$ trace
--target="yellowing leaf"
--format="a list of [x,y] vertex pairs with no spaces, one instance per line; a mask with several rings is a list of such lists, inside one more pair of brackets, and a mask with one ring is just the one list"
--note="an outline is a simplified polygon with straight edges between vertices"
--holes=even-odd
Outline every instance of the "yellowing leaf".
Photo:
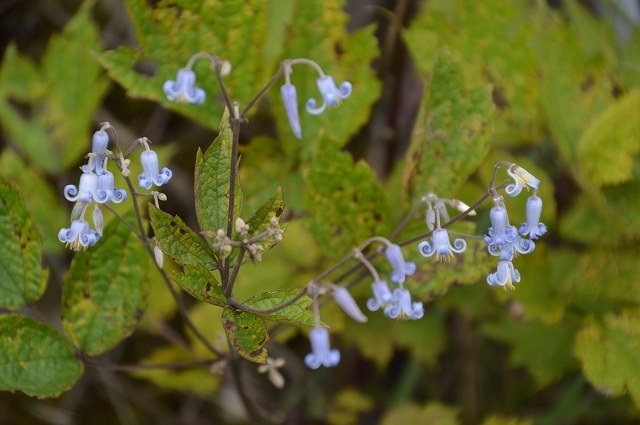
[[632,169],[635,155],[640,151],[640,120],[629,118],[640,114],[640,90],[636,89],[609,106],[590,122],[579,140],[579,155],[581,174],[589,182],[598,187],[605,185],[613,185],[629,181],[633,179]]
[[580,359],[586,376],[597,388],[614,395],[618,395],[628,392],[634,400],[637,406],[640,406],[640,378],[637,373],[640,367],[640,313],[636,310],[627,310],[619,314],[611,313],[606,316],[603,322],[599,322],[591,318],[587,319],[584,327],[577,337],[575,345],[575,353]]

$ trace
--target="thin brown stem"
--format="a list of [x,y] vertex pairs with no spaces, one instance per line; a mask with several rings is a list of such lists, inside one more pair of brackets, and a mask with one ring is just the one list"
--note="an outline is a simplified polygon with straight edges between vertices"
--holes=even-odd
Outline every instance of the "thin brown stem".
[[260,309],[248,306],[239,302],[232,297],[227,298],[228,303],[235,308],[244,311],[254,314],[261,315],[270,314],[276,312],[285,308],[293,304],[301,298],[307,293],[307,286],[301,288],[297,294],[293,297],[286,301],[278,305],[268,309]]
[[245,117],[245,115],[261,97],[280,77],[282,75],[284,68],[282,63],[274,75],[256,95],[250,100],[246,106],[240,113],[240,117]]
[[228,298],[232,297],[233,293],[233,287],[238,274],[242,264],[243,259],[246,249],[242,247],[239,252],[232,272],[227,285],[224,290],[224,295]]

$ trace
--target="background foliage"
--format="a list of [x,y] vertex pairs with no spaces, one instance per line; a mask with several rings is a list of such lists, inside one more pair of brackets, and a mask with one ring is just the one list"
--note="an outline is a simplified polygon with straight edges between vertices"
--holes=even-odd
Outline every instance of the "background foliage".
[[[253,410],[264,410],[289,423],[405,423],[502,425],[640,423],[640,272],[639,268],[640,208],[640,4],[636,1],[449,0],[349,1],[292,0],[156,1],[131,0],[7,2],[0,3],[0,367],[0,420],[3,424],[232,423],[252,421],[238,392],[238,380]],[[288,127],[277,82],[241,128],[240,195],[234,208],[257,229],[275,215],[288,225],[284,241],[266,254],[263,263],[244,265],[237,281],[235,298],[263,308],[285,299],[369,235],[387,235],[426,191],[471,204],[483,194],[497,160],[517,162],[542,180],[543,220],[550,229],[531,255],[514,260],[523,278],[516,291],[506,292],[486,285],[486,275],[496,266],[483,245],[474,241],[456,263],[434,263],[407,246],[405,255],[419,265],[406,287],[426,304],[425,318],[412,323],[396,322],[371,313],[367,324],[354,323],[330,303],[321,312],[343,357],[337,369],[307,370],[301,360],[308,350],[307,327],[313,322],[308,297],[270,318],[229,310],[214,272],[218,265],[196,232],[226,222],[219,209],[228,203],[227,173],[229,128],[221,124],[223,108],[215,76],[202,61],[193,68],[209,99],[201,106],[168,103],[160,87],[198,50],[214,53],[234,64],[226,82],[231,97],[243,105],[268,81],[284,58],[306,57],[317,61],[337,82],[352,81],[355,91],[341,106],[316,117],[301,112],[303,139],[297,141]],[[69,206],[60,195],[65,184],[75,183],[93,131],[108,119],[125,146],[141,135],[150,138],[164,163],[170,161],[175,174],[166,190],[169,201],[147,213],[168,257],[165,267],[184,290],[190,318],[219,352],[227,353],[229,342],[246,359],[263,362],[267,355],[284,358],[285,388],[279,391],[245,359],[188,370],[113,371],[92,364],[151,364],[206,360],[209,352],[184,324],[143,247],[117,219],[106,225],[101,248],[72,256],[55,237],[60,228],[69,226]],[[292,79],[301,100],[317,96],[314,71],[296,67]],[[488,226],[488,206],[481,207],[477,218],[456,224],[459,232],[483,234]],[[397,241],[425,232],[423,217],[413,219]],[[507,201],[512,221],[525,217],[523,197]],[[366,281],[351,290],[361,306],[370,294]],[[77,348],[95,357],[90,361],[78,355]],[[115,208],[127,216],[130,203]]]

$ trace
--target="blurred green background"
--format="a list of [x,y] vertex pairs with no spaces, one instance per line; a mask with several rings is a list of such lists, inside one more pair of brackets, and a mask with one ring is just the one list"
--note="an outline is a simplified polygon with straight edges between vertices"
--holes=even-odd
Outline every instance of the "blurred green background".
[[[355,91],[342,105],[315,118],[301,109],[303,141],[295,139],[288,126],[276,82],[241,128],[241,175],[244,192],[243,217],[247,217],[281,185],[287,204],[283,221],[290,222],[284,240],[256,266],[245,266],[236,285],[236,298],[242,300],[268,290],[300,287],[368,236],[389,233],[427,191],[471,204],[485,193],[496,160],[515,161],[542,180],[543,220],[549,229],[532,254],[513,260],[523,279],[511,293],[486,285],[486,275],[496,269],[483,244],[473,241],[456,262],[437,263],[407,246],[404,255],[419,265],[406,287],[425,304],[425,318],[415,322],[396,322],[370,312],[368,324],[353,323],[331,304],[323,308],[323,318],[332,328],[332,345],[340,349],[343,358],[338,368],[309,371],[301,361],[309,349],[305,331],[271,325],[270,356],[286,359],[281,371],[287,385],[280,391],[251,362],[239,361],[228,369],[123,373],[88,368],[73,388],[56,399],[35,399],[22,394],[0,393],[0,424],[187,424],[253,423],[236,386],[239,378],[252,409],[283,423],[352,424],[640,424],[640,162],[640,3],[635,0],[324,0],[95,0],[1,0],[0,9],[0,172],[19,187],[43,237],[44,263],[51,275],[47,291],[37,306],[49,323],[59,326],[62,283],[72,256],[55,237],[60,228],[69,226],[70,204],[61,197],[63,186],[77,183],[83,158],[100,123],[110,121],[124,146],[146,135],[174,173],[163,208],[196,229],[192,172],[197,148],[205,149],[215,137],[223,108],[215,77],[201,61],[193,68],[209,97],[202,107],[169,103],[161,87],[198,50],[213,53],[232,62],[233,70],[225,80],[231,97],[245,105],[286,58],[307,57],[319,63],[339,83],[350,80]],[[172,299],[157,277],[152,279],[147,311],[136,333],[101,358],[104,362],[123,363],[188,361],[205,353],[184,328]],[[219,346],[226,347],[219,309],[184,296],[194,322]],[[308,97],[318,97],[313,70],[295,67],[292,82],[297,85],[300,107]],[[481,235],[488,227],[488,203],[455,230]],[[523,222],[526,194],[507,200],[512,224]],[[415,217],[398,238],[399,242],[426,231],[423,217]],[[351,290],[361,305],[370,296],[367,278]],[[391,271],[380,261],[380,273]],[[140,173],[133,160],[132,175]]]

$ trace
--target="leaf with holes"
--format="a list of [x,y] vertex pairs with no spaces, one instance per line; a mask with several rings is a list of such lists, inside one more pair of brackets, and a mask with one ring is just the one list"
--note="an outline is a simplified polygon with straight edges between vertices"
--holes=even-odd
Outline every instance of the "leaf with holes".
[[29,318],[13,314],[0,316],[0,391],[12,391],[19,390],[30,396],[45,397],[54,397],[67,390],[80,378],[84,369],[82,362],[76,358],[71,344],[55,330],[46,325]]
[[262,364],[266,363],[267,352],[265,346],[269,338],[264,321],[259,317],[253,314],[246,312],[235,312],[230,308],[225,308],[222,315],[222,323],[231,347],[241,356],[253,362]]
[[433,76],[430,83],[413,130],[411,145],[407,153],[403,178],[403,182],[408,193],[408,199],[415,205],[425,194],[436,191],[439,196],[447,197],[455,195],[462,185],[483,161],[489,150],[488,144],[493,132],[491,120],[494,108],[491,95],[491,85],[473,87],[465,78],[463,65],[446,51],[441,51],[434,66]]
[[152,227],[163,252],[168,255],[179,264],[183,266],[195,266],[199,264],[204,265],[206,269],[213,270],[218,268],[218,264],[213,252],[206,242],[202,239],[185,224],[179,216],[174,217],[162,211],[150,203],[149,206],[149,211]]
[[333,259],[337,259],[372,235],[385,234],[387,212],[389,207],[385,192],[376,181],[375,174],[363,160],[355,164],[348,153],[341,152],[327,137],[322,139],[311,168],[306,177],[307,189],[305,199],[309,213],[306,224],[327,256]]
[[217,306],[226,307],[228,303],[227,302],[221,286],[214,276],[201,263],[194,266],[190,265],[184,265],[182,273],[178,272],[174,272],[171,276],[172,280],[178,284],[185,291],[197,299]]
[[[133,332],[144,311],[148,288],[147,267],[150,266],[148,253],[137,237],[125,224],[115,219],[106,229],[97,244],[86,251],[79,252],[72,262],[69,273],[65,279],[62,302],[62,318],[63,328],[72,343],[88,354],[97,355],[113,347]],[[132,212],[124,216],[127,221],[132,222],[136,219]]]
[[0,253],[0,307],[11,309],[16,309],[35,301],[41,296],[46,288],[48,277],[48,271],[40,268],[41,254],[40,250],[41,240],[31,216],[25,206],[24,201],[18,190],[0,175]]

